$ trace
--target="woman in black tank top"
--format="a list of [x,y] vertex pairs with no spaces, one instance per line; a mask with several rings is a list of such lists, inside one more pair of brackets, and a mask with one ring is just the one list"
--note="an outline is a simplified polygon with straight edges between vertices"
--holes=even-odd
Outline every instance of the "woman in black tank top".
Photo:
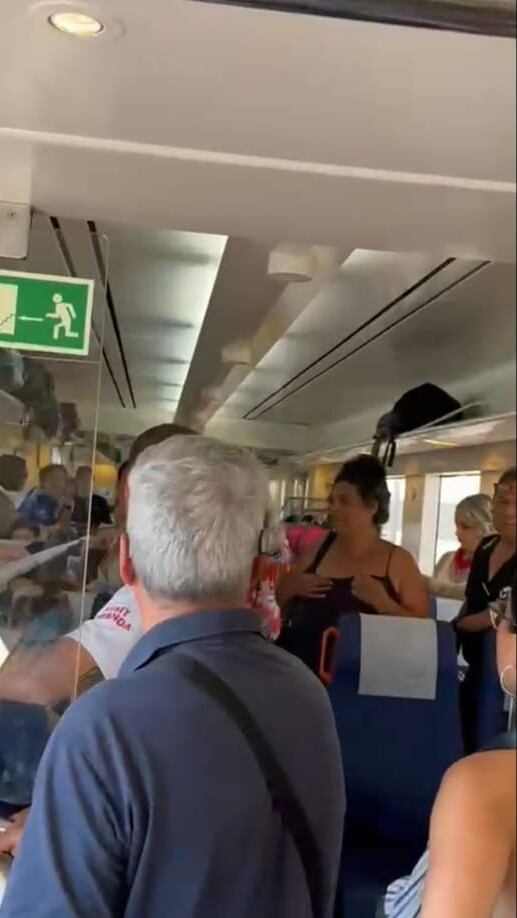
[[387,615],[423,617],[427,614],[427,587],[411,555],[403,549],[381,539],[380,528],[389,518],[389,495],[384,468],[375,457],[363,455],[346,462],[335,481],[330,497],[329,506],[333,530],[316,549],[301,558],[291,573],[284,576],[279,583],[277,598],[282,609],[283,627],[278,643],[304,660],[314,671],[318,673],[322,635],[327,628],[337,626],[341,617],[349,613],[383,614]]

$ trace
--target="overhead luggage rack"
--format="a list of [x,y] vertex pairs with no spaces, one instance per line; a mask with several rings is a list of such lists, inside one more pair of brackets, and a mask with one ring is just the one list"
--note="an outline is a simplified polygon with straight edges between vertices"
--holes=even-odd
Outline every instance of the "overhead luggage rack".
[[[441,449],[474,446],[483,443],[497,442],[515,439],[516,416],[514,412],[492,415],[468,416],[477,409],[482,408],[485,403],[474,402],[461,406],[468,417],[460,422],[429,425],[403,434],[397,439],[399,455]],[[333,463],[343,462],[348,458],[360,452],[370,452],[372,439],[311,452],[304,456],[305,461],[319,461]]]

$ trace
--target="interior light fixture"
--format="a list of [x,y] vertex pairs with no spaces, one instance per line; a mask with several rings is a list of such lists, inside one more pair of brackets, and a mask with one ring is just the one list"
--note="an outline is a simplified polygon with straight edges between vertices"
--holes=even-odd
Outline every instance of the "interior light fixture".
[[448,447],[454,447],[456,444],[450,441],[434,439],[430,439],[424,438],[423,441],[425,443],[434,446],[447,448]]
[[284,283],[300,283],[312,281],[314,275],[314,258],[312,248],[307,246],[288,244],[283,244],[278,246],[269,253],[267,274]]
[[50,15],[48,21],[51,26],[60,32],[82,38],[91,38],[99,36],[104,30],[104,25],[97,19],[87,14],[75,11],[64,11]]

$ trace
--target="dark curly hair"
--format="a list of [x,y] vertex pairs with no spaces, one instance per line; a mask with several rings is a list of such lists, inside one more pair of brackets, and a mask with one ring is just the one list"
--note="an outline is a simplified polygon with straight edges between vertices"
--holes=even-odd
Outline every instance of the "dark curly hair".
[[385,470],[381,462],[376,458],[367,454],[361,454],[345,462],[335,480],[334,484],[345,482],[355,486],[364,504],[376,505],[377,508],[373,517],[373,522],[379,528],[389,521],[390,495],[387,485]]
[[517,467],[514,466],[507,469],[503,472],[496,485],[496,492],[499,487],[505,487],[509,485],[517,483]]

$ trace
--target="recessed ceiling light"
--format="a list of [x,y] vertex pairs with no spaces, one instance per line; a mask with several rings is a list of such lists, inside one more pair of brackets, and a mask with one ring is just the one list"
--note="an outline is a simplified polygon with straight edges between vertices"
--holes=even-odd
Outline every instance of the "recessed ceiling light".
[[70,11],[56,13],[49,16],[49,24],[58,31],[81,38],[91,38],[100,35],[104,30],[104,26],[100,21],[93,17],[83,13]]

